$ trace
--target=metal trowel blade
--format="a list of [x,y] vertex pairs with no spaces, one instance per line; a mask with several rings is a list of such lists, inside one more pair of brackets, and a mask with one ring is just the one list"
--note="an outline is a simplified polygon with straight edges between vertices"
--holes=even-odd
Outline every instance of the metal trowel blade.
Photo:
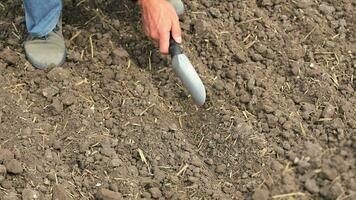
[[178,54],[180,55],[175,55],[172,59],[172,66],[175,72],[182,82],[185,87],[189,92],[192,96],[194,101],[197,105],[201,106],[205,103],[206,97],[206,92],[205,87],[196,71],[190,61],[185,54]]

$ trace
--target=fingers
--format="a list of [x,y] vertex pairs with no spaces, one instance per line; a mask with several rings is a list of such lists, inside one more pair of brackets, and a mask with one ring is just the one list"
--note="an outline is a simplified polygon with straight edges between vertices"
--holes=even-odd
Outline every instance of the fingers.
[[175,16],[172,22],[172,26],[171,30],[173,39],[178,43],[182,43],[181,30],[179,20],[177,16]]
[[167,31],[160,32],[160,37],[159,41],[160,45],[160,49],[161,53],[166,54],[170,53],[169,52],[169,48],[170,42],[169,44],[170,39],[170,35],[172,32],[172,36],[174,40],[178,43],[182,43],[181,29],[180,27],[179,20],[177,15],[173,15],[171,24],[172,22],[171,30]]
[[[173,7],[169,3],[164,0],[160,0],[160,4],[153,4],[152,1],[142,1],[147,3],[143,7],[143,19],[144,31],[146,35],[155,41],[159,43],[159,49],[162,54],[169,54],[170,38],[172,34],[173,39],[178,43],[182,42],[181,30],[178,17]],[[165,8],[167,12],[163,12]]]
[[169,45],[170,33],[169,31],[164,31],[160,33],[159,44],[160,48],[160,52],[163,54],[168,54],[169,49]]

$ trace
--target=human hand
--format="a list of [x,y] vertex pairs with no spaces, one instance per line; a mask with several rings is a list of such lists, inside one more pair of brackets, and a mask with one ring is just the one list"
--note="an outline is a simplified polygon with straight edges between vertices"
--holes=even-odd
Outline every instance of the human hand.
[[146,35],[154,40],[159,43],[160,51],[163,54],[168,54],[169,46],[170,34],[172,34],[173,39],[178,43],[182,43],[181,30],[178,17],[173,6],[166,0],[139,0],[139,5],[140,3],[142,9],[143,17],[144,30]]

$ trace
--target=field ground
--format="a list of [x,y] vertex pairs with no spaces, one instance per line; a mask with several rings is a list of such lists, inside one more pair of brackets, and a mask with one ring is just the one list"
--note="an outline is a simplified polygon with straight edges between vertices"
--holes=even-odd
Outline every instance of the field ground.
[[185,1],[188,11],[181,19],[184,36],[184,49],[201,75],[207,88],[208,100],[204,107],[196,107],[169,66],[170,60],[160,55],[153,44],[142,34],[138,8],[129,0],[92,1],[66,0],[63,16],[65,37],[68,49],[67,62],[60,68],[36,70],[25,60],[22,44],[26,35],[21,0],[1,0],[0,8],[0,200],[33,199],[35,195],[41,199],[197,199],[332,199],[343,200],[356,198],[356,130],[355,33],[356,27],[355,0],[299,0],[295,1],[277,0],[259,0],[223,1],[205,0]]

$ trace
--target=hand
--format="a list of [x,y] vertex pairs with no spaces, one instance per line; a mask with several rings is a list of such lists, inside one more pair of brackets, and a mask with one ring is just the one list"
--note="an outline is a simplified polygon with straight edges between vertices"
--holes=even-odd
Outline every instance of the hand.
[[159,43],[160,51],[163,54],[168,54],[169,48],[170,32],[174,40],[178,43],[182,43],[181,30],[178,17],[173,6],[166,0],[139,0],[139,4],[141,5],[143,14],[143,21],[145,34],[151,38]]

